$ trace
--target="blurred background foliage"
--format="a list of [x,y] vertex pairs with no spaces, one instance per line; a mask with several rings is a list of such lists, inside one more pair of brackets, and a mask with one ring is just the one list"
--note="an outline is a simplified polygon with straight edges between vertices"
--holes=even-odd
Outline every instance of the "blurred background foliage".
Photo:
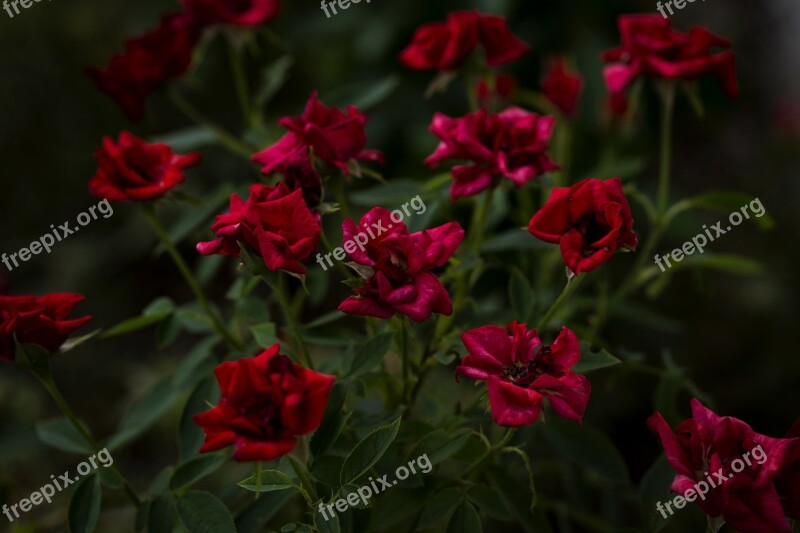
[[[713,271],[677,272],[667,290],[650,298],[642,294],[611,321],[604,338],[618,353],[639,354],[658,367],[664,353],[705,393],[718,413],[744,419],[759,432],[779,437],[800,414],[800,358],[796,353],[800,212],[793,203],[800,192],[800,76],[796,36],[800,29],[800,6],[793,0],[714,0],[688,5],[672,19],[679,30],[700,24],[732,40],[743,95],[729,101],[711,78],[699,83],[706,116],[698,118],[684,97],[676,108],[673,190],[676,199],[714,190],[739,190],[759,197],[776,224],[771,231],[744,224],[709,246],[712,252],[740,254],[760,262],[760,272],[745,276]],[[657,100],[647,89],[632,123],[614,127],[606,113],[599,52],[618,43],[617,14],[655,9],[654,2],[569,0],[423,1],[372,0],[326,19],[317,2],[285,2],[278,19],[246,42],[248,75],[253,88],[275,89],[265,108],[264,127],[247,134],[262,147],[283,133],[275,123],[279,116],[299,114],[312,89],[328,105],[358,104],[368,115],[368,147],[383,150],[388,164],[381,170],[391,183],[403,178],[422,183],[438,173],[421,165],[437,141],[426,129],[435,111],[461,116],[468,107],[460,81],[427,101],[421,96],[433,75],[404,71],[395,58],[420,23],[444,19],[450,10],[474,8],[507,15],[515,33],[532,45],[532,53],[503,70],[517,75],[523,88],[537,88],[549,56],[564,53],[586,80],[577,119],[572,178],[621,176],[649,193],[655,190],[657,167]],[[95,89],[82,72],[87,65],[104,65],[129,36],[139,34],[178,6],[168,1],[62,0],[35,4],[11,20],[0,11],[0,120],[2,251],[10,254],[97,202],[88,194],[87,181],[96,168],[92,156],[102,137],[127,129],[146,138],[170,140],[178,151],[201,146],[205,163],[190,173],[183,189],[208,201],[195,212],[210,219],[232,188],[243,189],[259,177],[257,169],[212,143],[174,110],[163,91],[152,97],[145,122],[130,125],[112,101]],[[558,531],[582,531],[595,512],[619,528],[637,524],[630,502],[611,491],[628,476],[637,485],[662,451],[643,423],[657,406],[667,406],[671,423],[688,415],[688,393],[667,379],[616,368],[592,374],[593,393],[584,423],[606,435],[616,447],[599,466],[566,461],[553,472],[537,465],[557,448],[570,457],[562,442],[545,442],[538,427],[527,429],[522,439],[536,444],[530,453],[541,492],[571,503],[542,503]],[[159,295],[184,303],[192,297],[135,206],[115,204],[113,217],[93,222],[80,233],[10,273],[0,269],[1,290],[13,294],[76,291],[88,296],[78,310],[96,317],[87,330],[108,327],[138,314]],[[193,334],[161,324],[158,337],[144,333],[89,343],[56,361],[55,374],[67,398],[100,437],[111,433],[131,402],[184,359]],[[73,468],[81,458],[47,449],[36,438],[35,422],[55,416],[55,408],[23,370],[7,363],[0,374],[0,495],[5,503],[21,499],[56,473]],[[244,129],[221,35],[213,35],[200,48],[192,72],[178,87],[206,115],[238,134]],[[181,409],[175,408],[115,460],[140,486],[177,457],[174,430]],[[220,269],[219,258],[199,259],[192,244],[211,235],[205,222],[183,240],[180,249],[206,277],[206,287],[220,303],[233,276],[230,262]],[[376,189],[373,180],[354,180],[352,200],[361,207],[407,200],[414,183]],[[678,218],[658,251],[663,255],[726,214],[693,212]],[[305,321],[332,310],[347,292],[331,269],[315,281],[330,286],[324,301],[315,301]],[[481,315],[500,316],[507,303],[490,292],[490,273],[476,291]],[[67,495],[58,495],[56,503],[33,511],[42,531],[62,521]],[[468,218],[471,202],[450,204],[445,198],[435,220]],[[457,389],[445,368],[428,385],[443,398]],[[686,508],[668,529],[676,531],[703,522],[698,510]],[[613,281],[633,263],[632,255],[620,255],[604,267]],[[163,208],[173,228],[183,212],[173,204]],[[100,531],[117,531],[113,516],[104,515]],[[247,471],[231,469],[230,480]],[[327,235],[340,236],[330,224]]]

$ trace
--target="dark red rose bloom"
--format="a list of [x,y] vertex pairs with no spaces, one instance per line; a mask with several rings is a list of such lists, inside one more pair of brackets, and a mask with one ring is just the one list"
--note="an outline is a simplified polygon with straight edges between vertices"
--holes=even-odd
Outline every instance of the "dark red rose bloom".
[[430,270],[443,266],[451,257],[463,240],[464,232],[459,223],[451,222],[435,228],[410,234],[405,224],[393,220],[390,212],[382,207],[375,207],[363,216],[358,226],[349,218],[342,225],[344,242],[365,242],[363,246],[353,246],[348,255],[360,266],[358,270],[365,279],[363,285],[355,290],[357,296],[351,296],[339,305],[339,309],[345,313],[370,316],[387,319],[398,313],[406,315],[416,322],[426,321],[434,312],[450,316],[453,310],[449,295],[435,274]]
[[70,333],[88,323],[93,318],[90,316],[68,319],[76,305],[85,299],[83,295],[71,293],[54,293],[41,296],[10,296],[0,295],[0,360],[13,362],[15,358],[15,348],[14,337],[22,343],[39,345],[51,353],[57,351],[67,338]]
[[148,143],[126,131],[122,131],[117,142],[108,137],[104,137],[102,147],[97,150],[94,156],[98,164],[97,173],[89,180],[89,191],[95,196],[112,201],[145,201],[157,198],[184,181],[185,177],[183,171],[200,163],[201,155],[196,152],[185,155],[176,155],[168,145],[160,143]]
[[461,363],[455,370],[456,379],[462,375],[472,379],[488,382],[489,401],[493,418],[498,425],[516,427],[536,422],[542,412],[542,402],[546,398],[555,412],[561,416],[570,420],[581,422],[591,393],[591,386],[586,376],[575,374],[571,369],[580,359],[580,347],[578,339],[572,331],[564,327],[555,341],[550,345],[544,345],[535,329],[528,330],[526,325],[513,321],[507,329],[500,326],[488,325],[467,331],[460,337],[469,354],[461,359]]
[[[796,520],[800,520],[800,457],[791,465],[781,470],[776,480],[776,484],[784,511],[784,514]],[[786,439],[800,440],[800,419],[798,419],[786,435]]]
[[716,47],[730,48],[730,42],[701,27],[693,27],[687,35],[672,29],[669,21],[658,15],[628,15],[619,17],[619,27],[622,39],[622,46],[603,53],[602,59],[611,64],[605,67],[604,74],[607,87],[612,95],[623,93],[637,76],[683,80],[694,80],[707,73],[714,75],[720,82],[728,95],[737,96],[739,91],[736,78],[734,53],[729,50],[717,53],[711,51]]
[[284,177],[284,181],[291,191],[297,189],[302,190],[303,197],[309,207],[313,210],[318,207],[322,199],[322,180],[319,174],[313,166],[307,154],[300,154],[296,157],[288,160],[281,170]]
[[475,88],[480,106],[489,109],[494,105],[503,104],[507,104],[510,100],[512,95],[517,89],[518,85],[515,76],[503,74],[499,74],[494,78],[492,87],[483,79],[478,80]]
[[545,205],[532,218],[528,228],[531,234],[544,241],[559,244],[565,265],[574,273],[587,272],[593,270],[609,259],[620,248],[634,250],[637,245],[637,234],[632,230],[633,221],[629,204],[623,193],[620,178],[607,180],[585,179],[569,187],[554,189]]
[[144,116],[146,99],[168,79],[178,77],[187,70],[191,62],[193,49],[200,35],[200,29],[191,17],[182,13],[167,15],[162,19],[158,28],[142,36],[127,40],[124,53],[113,57],[105,69],[89,68],[85,70],[87,74],[101,90],[115,100],[129,119],[139,122]]
[[354,159],[362,159],[383,162],[382,154],[377,151],[364,149],[367,142],[365,128],[367,117],[359,112],[355,106],[347,106],[346,113],[336,108],[329,108],[319,102],[316,91],[311,96],[301,117],[284,117],[278,122],[290,131],[276,143],[252,157],[253,161],[263,166],[262,173],[284,172],[288,164],[300,157],[308,157],[310,148],[315,157],[348,173],[348,162]]
[[556,58],[552,63],[550,69],[542,83],[542,91],[545,97],[566,115],[571,115],[575,108],[581,92],[583,84],[582,78],[578,75],[567,72],[563,58]]
[[454,182],[451,187],[451,196],[453,200],[476,194],[493,185],[499,177],[506,176],[518,188],[537,176],[559,168],[549,157],[546,152],[555,121],[554,117],[542,117],[519,108],[513,107],[498,114],[489,113],[485,109],[454,119],[440,113],[436,114],[429,128],[441,141],[435,152],[424,161],[427,165],[436,166],[446,159],[461,159],[472,161],[470,165],[454,166],[453,171]]
[[280,8],[280,0],[182,0],[187,12],[202,25],[210,25],[224,23],[240,26],[255,26],[265,24],[276,17]]
[[460,11],[449,14],[446,23],[426,23],[418,29],[414,35],[411,44],[400,53],[400,61],[410,69],[450,71],[457,70],[478,45],[482,45],[486,55],[486,61],[489,66],[499,66],[518,59],[530,50],[529,46],[512,34],[504,17],[493,15],[482,14],[476,11]]
[[[712,518],[722,516],[727,524],[738,531],[765,533],[790,533],[774,483],[777,476],[785,471],[786,466],[796,463],[800,454],[800,438],[777,439],[756,433],[748,424],[731,417],[719,417],[694,398],[691,403],[693,417],[681,423],[673,432],[659,412],[648,418],[648,428],[661,439],[668,462],[676,474],[671,487],[672,491],[682,495],[692,488],[696,493],[695,484],[703,481],[710,489],[701,497],[695,494],[697,505]],[[715,487],[709,486],[708,477],[714,482]]]
[[279,344],[275,344],[255,357],[223,362],[214,370],[221,390],[221,398],[218,405],[212,409],[194,416],[194,421],[205,431],[205,440],[200,453],[215,451],[233,445],[235,449],[233,456],[236,461],[270,461],[289,453],[297,444],[297,437],[313,432],[320,425],[335,377],[310,370],[292,362],[289,358],[279,353]]
[[303,263],[307,262],[317,246],[321,230],[318,220],[304,202],[301,189],[291,191],[286,184],[280,183],[276,188],[256,183],[250,187],[250,195],[245,202],[237,194],[232,194],[229,213],[218,215],[211,229],[218,239],[197,244],[197,250],[204,255],[218,254],[239,257],[240,242],[262,257],[267,268],[272,271],[281,270],[297,274],[305,274],[306,269]]

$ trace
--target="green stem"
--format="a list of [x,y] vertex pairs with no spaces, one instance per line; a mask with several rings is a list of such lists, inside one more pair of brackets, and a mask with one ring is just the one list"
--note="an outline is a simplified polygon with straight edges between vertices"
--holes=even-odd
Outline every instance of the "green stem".
[[230,65],[233,73],[237,93],[245,121],[251,128],[255,126],[255,118],[250,100],[248,84],[241,56],[233,43],[229,39],[228,44],[228,53]]
[[333,188],[335,197],[339,205],[343,218],[352,218],[347,201],[343,185],[343,177],[338,176],[331,179],[333,183]]
[[637,252],[637,257],[635,263],[605,307],[599,311],[591,330],[587,338],[595,342],[609,315],[624,298],[636,288],[640,273],[646,266],[656,246],[668,223],[668,207],[671,171],[672,147],[672,129],[675,92],[676,86],[674,82],[670,82],[663,86],[660,92],[662,103],[660,139],[660,165],[657,207],[650,233],[645,243]]
[[[61,412],[70,422],[89,445],[95,453],[99,452],[103,449],[99,445],[88,432],[69,406],[61,393],[48,369],[47,372],[42,373],[38,372],[33,372],[42,384],[56,404]],[[110,465],[109,467],[115,472],[121,481],[126,494],[136,508],[140,506],[141,502],[129,483],[116,466]]]
[[479,251],[485,231],[485,226],[488,215],[496,187],[492,186],[485,194],[483,200],[475,211],[470,225],[470,229],[473,235],[471,239],[469,251],[476,256],[480,256]]
[[170,101],[185,115],[191,120],[199,125],[208,129],[214,134],[221,145],[233,153],[243,157],[250,161],[252,155],[258,151],[258,149],[244,144],[218,124],[209,119],[197,110],[176,91],[173,90],[169,92]]
[[144,212],[151,226],[194,294],[209,317],[215,330],[220,334],[230,347],[236,350],[244,350],[244,345],[232,336],[213,310],[210,305],[201,287],[188,266],[178,251],[157,217],[153,206],[148,204],[144,206]]
[[511,427],[506,427],[504,435],[498,443],[484,452],[462,476],[464,479],[468,479],[470,475],[476,472],[481,465],[497,450],[501,449],[509,442],[516,432],[517,428]]
[[661,144],[659,181],[658,194],[658,208],[659,218],[663,217],[668,207],[671,170],[672,136],[673,115],[676,86],[674,82],[668,82],[661,93],[662,104],[661,111]]
[[399,350],[401,354],[402,362],[402,374],[403,378],[402,393],[403,402],[407,405],[410,401],[409,395],[410,371],[409,348],[407,322],[404,317],[397,320],[400,327],[399,344]]
[[577,288],[585,278],[586,274],[582,275],[578,274],[573,278],[569,280],[559,296],[540,321],[537,327],[540,332],[546,328],[550,321],[561,306]]
[[254,470],[256,485],[257,489],[255,493],[255,500],[259,499],[261,488],[262,475],[261,466],[261,462],[257,460],[254,464]]
[[303,362],[309,369],[313,370],[314,366],[309,354],[306,344],[301,334],[299,326],[289,303],[286,293],[286,287],[284,275],[280,272],[276,273],[277,280],[272,280],[265,276],[263,276],[264,281],[270,286],[277,299],[285,318],[286,322],[290,329],[294,337]]

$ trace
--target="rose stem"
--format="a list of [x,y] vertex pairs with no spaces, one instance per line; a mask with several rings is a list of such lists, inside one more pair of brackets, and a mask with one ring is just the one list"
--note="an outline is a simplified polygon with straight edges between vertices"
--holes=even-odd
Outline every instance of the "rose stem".
[[152,205],[145,205],[144,212],[150,224],[192,291],[211,320],[214,328],[225,340],[231,348],[241,351],[244,347],[242,343],[233,337],[212,309],[203,291],[190,269],[176,249],[174,244],[161,224]]

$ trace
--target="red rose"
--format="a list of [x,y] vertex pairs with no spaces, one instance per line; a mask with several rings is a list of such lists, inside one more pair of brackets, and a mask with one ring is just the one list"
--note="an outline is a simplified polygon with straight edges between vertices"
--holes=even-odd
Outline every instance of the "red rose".
[[302,190],[303,197],[307,205],[313,210],[318,207],[322,199],[322,180],[319,174],[313,166],[307,154],[298,154],[298,156],[287,160],[281,171],[284,177],[284,181],[290,190],[298,189]]
[[[775,484],[781,498],[781,502],[783,506],[784,514],[796,520],[800,520],[800,457],[792,465],[781,470],[776,480]],[[790,439],[800,440],[800,419],[798,419],[786,435],[786,439]]]
[[382,155],[379,151],[363,150],[367,142],[365,128],[367,117],[359,112],[355,106],[348,106],[346,113],[336,108],[329,108],[320,103],[315,91],[311,96],[301,117],[284,117],[278,122],[290,131],[277,142],[263,151],[253,156],[252,160],[263,166],[262,173],[267,174],[277,171],[283,173],[288,165],[299,157],[308,158],[310,148],[315,157],[348,173],[348,161],[355,159],[365,159],[383,162]]
[[370,316],[387,319],[398,313],[405,314],[415,321],[420,322],[427,320],[433,312],[450,315],[453,310],[449,294],[436,276],[430,270],[443,266],[463,241],[464,231],[455,221],[432,229],[410,234],[404,223],[395,221],[388,210],[381,207],[375,207],[363,216],[358,226],[349,218],[342,224],[344,241],[365,242],[348,254],[359,266],[359,271],[365,278],[363,286],[355,289],[356,296],[350,297],[340,304],[339,309],[345,313]]
[[239,257],[240,242],[262,257],[267,268],[272,271],[279,270],[305,275],[306,269],[302,263],[306,262],[316,249],[321,231],[319,222],[303,200],[302,190],[290,191],[287,185],[281,182],[276,188],[258,184],[251,185],[248,199],[244,202],[237,194],[232,194],[229,213],[218,215],[211,229],[218,239],[197,244],[197,250],[204,255],[218,254]]
[[115,100],[129,119],[136,121],[142,120],[145,112],[144,105],[146,98],[168,79],[180,76],[187,70],[191,62],[193,49],[200,35],[199,28],[191,17],[183,13],[167,15],[162,19],[158,28],[142,36],[128,40],[123,53],[113,57],[106,69],[86,68],[87,75],[94,81],[98,88]]
[[201,159],[200,153],[195,152],[185,155],[176,155],[168,145],[159,143],[150,144],[126,131],[122,131],[117,142],[108,137],[103,138],[103,146],[95,152],[94,156],[98,164],[97,173],[90,179],[89,188],[92,195],[112,201],[145,201],[157,198],[186,180],[182,170],[198,165]]
[[451,187],[452,200],[479,193],[495,183],[495,179],[505,175],[518,188],[537,176],[559,168],[549,157],[546,152],[555,121],[554,117],[542,117],[514,106],[498,114],[492,114],[483,109],[456,119],[437,113],[429,128],[441,141],[435,152],[424,161],[427,165],[435,166],[447,159],[463,159],[471,161],[471,165],[453,167],[454,182]]
[[270,461],[288,453],[295,447],[298,437],[314,431],[321,423],[328,398],[335,377],[315,372],[293,363],[288,357],[279,354],[279,344],[275,344],[255,357],[224,362],[217,366],[215,373],[221,389],[220,403],[212,409],[194,416],[194,421],[204,429],[206,439],[199,452],[211,452],[233,445],[235,449],[233,456],[236,461]]
[[480,43],[483,47],[486,55],[486,61],[489,66],[498,66],[518,59],[530,50],[529,46],[512,34],[504,17],[481,14],[477,11],[460,11],[449,14],[446,23],[431,23],[421,26],[413,36],[411,44],[400,53],[400,61],[410,69],[450,71],[459,69],[466,59]]
[[505,104],[509,102],[513,93],[517,90],[518,85],[515,76],[503,74],[498,74],[494,79],[492,88],[482,77],[476,84],[476,91],[480,105],[485,108],[490,108],[494,105],[501,104]]
[[644,76],[682,80],[694,80],[707,72],[717,77],[726,92],[733,97],[739,94],[735,71],[735,56],[730,50],[713,54],[713,47],[730,48],[730,42],[701,27],[693,27],[687,35],[672,29],[669,21],[658,15],[629,15],[619,17],[619,27],[622,38],[621,47],[604,52],[602,59],[611,64],[605,67],[604,74],[607,87],[612,95],[622,93],[637,76]]
[[571,115],[575,108],[582,88],[583,82],[580,76],[571,74],[566,70],[563,58],[558,58],[552,61],[551,67],[542,84],[542,91],[545,97],[566,115]]
[[201,24],[206,25],[225,23],[240,26],[255,26],[267,23],[276,17],[280,8],[280,0],[182,0],[187,12]]
[[[731,417],[720,417],[706,408],[697,399],[691,401],[693,417],[681,423],[673,432],[659,412],[648,418],[648,427],[660,438],[670,465],[676,474],[671,487],[672,491],[682,495],[692,488],[697,493],[696,484],[703,482],[710,489],[695,502],[710,517],[722,516],[726,523],[735,529],[746,532],[790,533],[791,529],[784,518],[779,497],[773,482],[777,476],[800,457],[800,438],[778,439],[759,434],[742,421]],[[710,487],[709,478],[715,486]]]
[[506,328],[499,326],[489,325],[466,331],[461,338],[470,355],[464,356],[455,371],[456,380],[462,375],[475,380],[488,381],[489,400],[493,418],[498,425],[517,427],[534,423],[541,414],[543,399],[547,398],[556,413],[570,420],[581,422],[592,389],[587,377],[573,373],[571,369],[580,359],[580,347],[578,339],[572,331],[564,327],[553,345],[543,345],[535,329],[528,330],[526,325],[514,321]]
[[629,205],[623,193],[620,178],[607,180],[585,179],[569,187],[554,189],[546,203],[532,218],[528,228],[531,234],[544,241],[559,244],[565,265],[574,273],[587,272],[593,270],[609,259],[620,248],[634,250],[637,245],[637,234],[632,230],[633,221]]
[[55,293],[42,296],[8,296],[0,295],[0,360],[15,361],[15,348],[14,337],[22,343],[39,345],[52,353],[58,350],[72,331],[83,326],[91,320],[91,315],[73,319],[68,318],[75,306],[85,299],[83,295],[71,293]]

